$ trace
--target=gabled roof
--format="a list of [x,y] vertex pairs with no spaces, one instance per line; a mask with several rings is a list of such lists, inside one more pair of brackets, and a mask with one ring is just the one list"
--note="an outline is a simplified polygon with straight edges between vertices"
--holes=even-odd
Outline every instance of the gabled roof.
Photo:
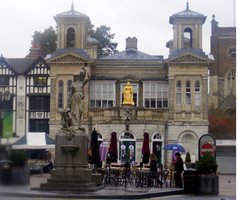
[[209,58],[208,57],[204,52],[195,51],[195,49],[188,49],[190,50],[184,49],[175,49],[175,51],[178,50],[178,54],[176,51],[174,55],[173,54],[169,56],[169,57],[166,61],[167,63],[176,64],[207,64],[205,65],[214,63],[213,62],[213,60]]
[[83,59],[84,60],[89,60],[90,58],[90,57],[87,53],[85,49],[73,48],[69,48],[67,49],[58,49],[52,54],[47,56],[46,59],[47,60],[49,61],[54,60],[57,58],[62,57],[68,54],[76,55],[78,57]]
[[11,68],[12,69],[13,69],[15,73],[19,74],[23,74],[30,68],[39,60],[43,59],[42,57],[38,57],[36,58],[6,58],[6,61]]
[[127,49],[118,53],[108,56],[101,57],[100,60],[162,60],[162,58],[157,56],[152,56],[148,54],[144,53],[132,48],[128,48],[130,49]]

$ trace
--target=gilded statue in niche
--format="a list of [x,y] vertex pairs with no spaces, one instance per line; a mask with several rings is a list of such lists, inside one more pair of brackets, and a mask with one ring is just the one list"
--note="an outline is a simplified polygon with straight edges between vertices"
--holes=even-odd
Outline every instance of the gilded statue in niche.
[[124,87],[123,94],[123,105],[134,105],[133,96],[133,89],[130,83],[131,82],[127,82],[126,86]]

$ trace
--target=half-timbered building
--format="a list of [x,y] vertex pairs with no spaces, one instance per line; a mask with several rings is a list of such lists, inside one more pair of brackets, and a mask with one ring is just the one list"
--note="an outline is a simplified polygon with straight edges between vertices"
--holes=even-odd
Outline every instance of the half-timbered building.
[[0,59],[0,72],[1,76],[0,83],[0,91],[1,97],[0,101],[1,117],[1,128],[2,140],[8,140],[14,137],[19,137],[24,135],[28,132],[45,132],[49,135],[49,122],[50,100],[50,68],[42,57],[32,58],[4,58],[3,55]]

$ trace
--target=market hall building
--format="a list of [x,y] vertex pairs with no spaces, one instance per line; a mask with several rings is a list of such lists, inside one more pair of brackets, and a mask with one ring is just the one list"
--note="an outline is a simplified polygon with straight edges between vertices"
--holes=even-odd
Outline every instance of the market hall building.
[[[100,135],[100,140],[109,142],[112,131],[117,133],[119,161],[135,160],[140,163],[144,132],[148,132],[150,140],[150,150],[158,156],[158,162],[165,163],[166,155],[162,150],[163,145],[167,143],[179,143],[198,160],[198,149],[193,147],[198,145],[198,140],[200,136],[208,132],[207,105],[208,107],[208,67],[213,61],[206,56],[202,49],[202,26],[206,19],[204,15],[191,11],[187,6],[186,10],[170,16],[170,22],[173,26],[173,40],[168,43],[170,50],[169,58],[165,59],[161,56],[149,55],[140,51],[135,37],[127,37],[126,42],[126,49],[113,55],[97,58],[95,43],[87,41],[94,41],[87,36],[86,24],[89,17],[73,9],[55,16],[58,37],[57,50],[46,61],[51,68],[51,90],[55,92],[51,93],[50,116],[50,134],[55,135],[60,128],[61,118],[59,109],[68,109],[70,88],[74,73],[79,73],[82,67],[87,65],[91,79],[85,86],[84,91],[88,91],[85,95],[84,102],[83,126],[90,132],[94,127]],[[133,96],[134,106],[129,108],[123,105],[123,90],[128,81],[133,89]],[[121,155],[121,147],[125,148],[126,155]],[[186,34],[188,38],[182,37]]]
[[[13,130],[19,137],[28,132],[37,132],[33,127],[32,117],[38,121],[36,127],[38,132],[44,131],[54,137],[61,127],[61,118],[60,111],[69,109],[70,101],[70,92],[74,74],[79,72],[83,66],[87,66],[90,73],[91,79],[85,86],[84,110],[82,124],[89,135],[94,128],[98,131],[100,141],[109,143],[112,131],[117,133],[119,162],[132,161],[140,162],[143,138],[145,132],[149,133],[150,145],[150,150],[157,155],[158,162],[165,165],[170,165],[171,153],[161,149],[166,143],[179,143],[183,145],[186,151],[191,153],[192,162],[198,159],[198,140],[201,135],[208,133],[208,69],[214,62],[202,51],[202,26],[205,22],[207,16],[190,10],[188,3],[186,9],[170,16],[169,21],[173,26],[173,39],[166,43],[169,50],[169,56],[166,60],[161,56],[149,55],[139,50],[136,37],[126,37],[126,50],[109,56],[97,57],[98,41],[88,36],[86,26],[89,17],[75,10],[73,6],[70,10],[56,15],[54,19],[57,24],[57,51],[41,60],[46,70],[34,70],[37,66],[35,62],[28,66],[26,72],[16,73],[14,68],[6,58],[1,58],[1,74],[6,78],[6,82],[0,84],[2,88],[10,84],[7,80],[12,75],[15,80],[11,97],[13,116]],[[129,81],[133,89],[133,97],[134,105],[129,107],[123,105],[123,89]],[[32,98],[38,98],[42,96],[45,98],[39,100],[43,108],[32,109]],[[32,86],[31,90],[26,89],[19,95],[18,90],[25,85],[25,89]],[[45,129],[41,129],[43,123],[47,125]],[[121,154],[125,147],[125,156]],[[37,114],[38,110],[45,114]],[[22,104],[18,101],[22,97]],[[33,94],[28,96],[28,91]],[[32,111],[36,112],[33,116]],[[2,73],[9,70],[10,72]],[[22,77],[22,81],[18,80]]]

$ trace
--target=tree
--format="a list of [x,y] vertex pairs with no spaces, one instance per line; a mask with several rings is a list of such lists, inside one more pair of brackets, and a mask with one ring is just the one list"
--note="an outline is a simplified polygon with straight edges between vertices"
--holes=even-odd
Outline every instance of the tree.
[[229,114],[225,111],[221,109],[210,109],[208,114],[209,126],[209,133],[210,133],[216,137],[218,139],[226,139],[224,138],[231,139],[235,139],[236,137],[236,115],[231,115]]
[[[89,20],[87,27],[89,36],[99,41],[98,50],[98,56],[103,55],[111,55],[118,52],[116,49],[117,47],[117,43],[111,41],[115,38],[114,37],[115,34],[110,33],[111,28],[104,25],[102,25],[94,30],[94,26]],[[45,57],[48,54],[55,52],[56,48],[57,36],[56,31],[51,27],[50,27],[41,32],[35,31],[33,36],[33,42],[35,43],[39,43],[41,48],[41,55]]]
[[39,43],[41,48],[41,55],[45,57],[48,53],[49,54],[53,53],[56,49],[56,44],[57,36],[56,31],[52,28],[54,27],[50,27],[46,29],[42,32],[35,31],[34,35],[32,36],[33,38],[33,42],[35,43]]
[[95,31],[91,34],[89,35],[93,38],[94,38],[99,41],[98,50],[98,56],[103,55],[111,55],[118,52],[116,49],[117,47],[117,43],[110,41],[115,38],[114,37],[115,34],[111,34],[110,31],[111,28],[104,25],[99,26],[101,27],[97,27]]

